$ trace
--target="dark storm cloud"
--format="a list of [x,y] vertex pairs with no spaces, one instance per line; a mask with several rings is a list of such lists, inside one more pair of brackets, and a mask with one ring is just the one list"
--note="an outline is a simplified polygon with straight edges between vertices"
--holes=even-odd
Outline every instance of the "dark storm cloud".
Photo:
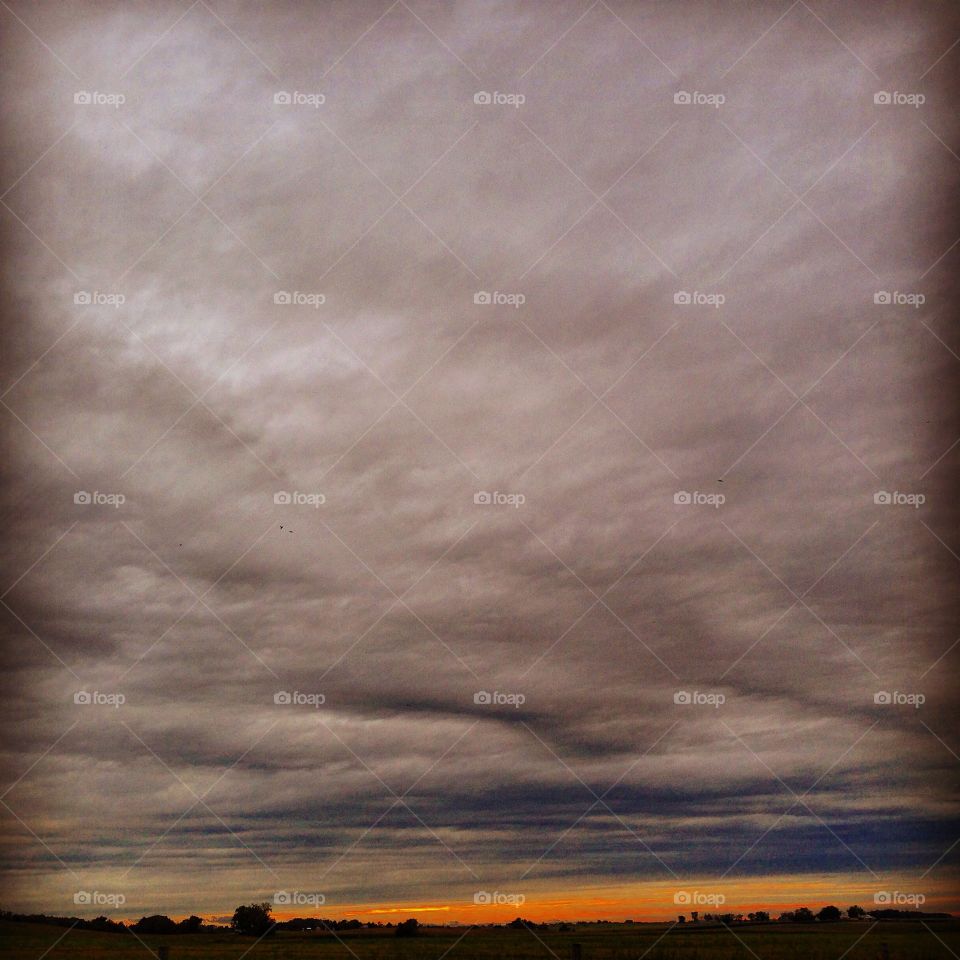
[[[136,909],[219,910],[232,898],[293,885],[327,891],[329,904],[462,899],[499,877],[535,892],[694,876],[848,872],[874,887],[892,871],[924,872],[950,847],[950,674],[956,630],[956,512],[947,483],[956,463],[952,316],[957,128],[949,74],[960,17],[919,3],[862,11],[846,4],[440,4],[402,3],[71,7],[12,5],[6,12],[8,150],[3,158],[7,433],[4,629],[9,902],[66,911],[77,888],[123,889]],[[200,862],[222,893],[201,904],[188,888]],[[923,506],[874,503],[879,490],[924,495]],[[924,695],[923,706],[875,704],[879,691]],[[879,91],[925,95],[923,105],[874,103]],[[73,703],[77,692],[124,696],[122,706]],[[924,303],[874,303],[879,292],[923,293]],[[77,91],[124,97],[121,105],[74,103]],[[478,91],[526,98],[522,105],[474,103]],[[523,497],[521,505],[474,503],[479,491]],[[282,693],[324,696],[323,705],[274,702]],[[524,298],[522,304],[474,302],[479,292]],[[81,490],[124,502],[75,503]]]

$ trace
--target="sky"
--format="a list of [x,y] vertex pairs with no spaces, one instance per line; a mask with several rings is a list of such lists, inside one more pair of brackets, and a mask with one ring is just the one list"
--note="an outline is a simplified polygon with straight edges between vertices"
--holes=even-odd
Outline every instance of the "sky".
[[2,903],[9,909],[86,916],[229,915],[238,903],[271,899],[278,914],[469,921],[590,917],[654,919],[686,912],[840,902],[957,910],[957,579],[958,349],[956,326],[958,127],[955,105],[960,10],[941,3],[460,1],[124,3],[3,3],[5,150],[0,158],[3,282],[2,792]]

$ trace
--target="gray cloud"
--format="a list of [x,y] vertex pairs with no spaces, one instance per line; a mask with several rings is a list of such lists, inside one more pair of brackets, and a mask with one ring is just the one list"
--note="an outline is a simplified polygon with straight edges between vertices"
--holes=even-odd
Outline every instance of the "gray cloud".
[[[883,879],[927,871],[931,899],[950,907],[952,799],[951,683],[956,641],[956,511],[948,481],[956,463],[954,287],[957,124],[949,75],[959,17],[917,2],[867,12],[834,3],[719,5],[408,3],[189,7],[11,5],[5,34],[8,147],[3,172],[7,541],[4,547],[5,874],[9,905],[71,913],[74,889],[125,889],[130,909],[217,912],[239,899],[291,885],[326,891],[329,906],[469,901],[480,883],[510,882],[545,900],[701,877],[840,875],[870,891]],[[875,704],[877,691],[924,694],[923,707]],[[74,704],[77,691],[124,695],[122,707]],[[922,107],[873,102],[880,90],[925,95]],[[278,691],[324,694],[323,706],[274,703]],[[922,506],[874,503],[878,490],[923,495]],[[78,90],[125,96],[122,106],[74,103]],[[874,303],[879,291],[923,294],[923,305]],[[526,97],[522,106],[474,103],[477,91]],[[674,703],[678,691],[726,698],[721,706]],[[474,503],[478,491],[523,496],[522,505]],[[726,98],[721,106],[674,103],[679,91]],[[274,103],[277,92],[325,96],[322,105]],[[75,503],[76,493],[122,494],[124,503]],[[475,303],[478,292],[523,297],[523,305]],[[525,702],[475,703],[478,691],[522,696]],[[323,304],[274,302],[278,292],[324,297]],[[199,864],[218,894],[193,890]],[[325,502],[275,503],[280,491]],[[680,491],[724,502],[676,503]]]

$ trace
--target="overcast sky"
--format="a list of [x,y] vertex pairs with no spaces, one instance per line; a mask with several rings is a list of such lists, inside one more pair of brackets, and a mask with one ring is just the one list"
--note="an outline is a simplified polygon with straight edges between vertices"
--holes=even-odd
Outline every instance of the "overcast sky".
[[[955,908],[957,738],[952,711],[957,650],[956,340],[958,136],[955,94],[960,11],[942,3],[632,3],[621,0],[198,3],[4,3],[3,304],[4,517],[4,906],[63,914],[230,913],[236,903],[285,891],[324,895],[324,915],[441,906],[440,919],[675,915],[677,890],[725,894],[730,904],[872,902],[877,891],[925,895],[928,908]],[[475,906],[476,893],[525,895],[525,905]]]

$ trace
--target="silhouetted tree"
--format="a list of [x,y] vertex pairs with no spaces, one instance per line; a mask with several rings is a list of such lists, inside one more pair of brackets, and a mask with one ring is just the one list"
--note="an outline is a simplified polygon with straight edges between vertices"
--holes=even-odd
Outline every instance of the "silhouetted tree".
[[853,905],[848,908],[847,912],[847,916],[852,919],[859,919],[865,916],[867,912],[857,905]]
[[842,915],[840,909],[833,905],[829,905],[823,907],[817,914],[817,920],[824,922],[832,922],[840,920]]
[[266,902],[237,906],[232,918],[231,925],[238,933],[259,936],[264,934],[275,926],[271,916],[271,904]]
[[410,918],[398,924],[396,928],[396,936],[401,937],[413,937],[418,935],[419,931],[419,922],[414,918]]
[[809,923],[815,921],[815,916],[809,908],[805,907],[800,907],[793,913],[793,921],[800,923]]
[[678,923],[682,924],[686,922],[686,916],[682,914],[678,916]]
[[177,925],[179,931],[185,933],[195,933],[200,931],[203,923],[202,918],[192,914],[190,917],[180,921]]
[[148,917],[141,917],[132,928],[137,934],[171,934],[177,932],[177,924],[167,916],[163,915],[153,915]]

